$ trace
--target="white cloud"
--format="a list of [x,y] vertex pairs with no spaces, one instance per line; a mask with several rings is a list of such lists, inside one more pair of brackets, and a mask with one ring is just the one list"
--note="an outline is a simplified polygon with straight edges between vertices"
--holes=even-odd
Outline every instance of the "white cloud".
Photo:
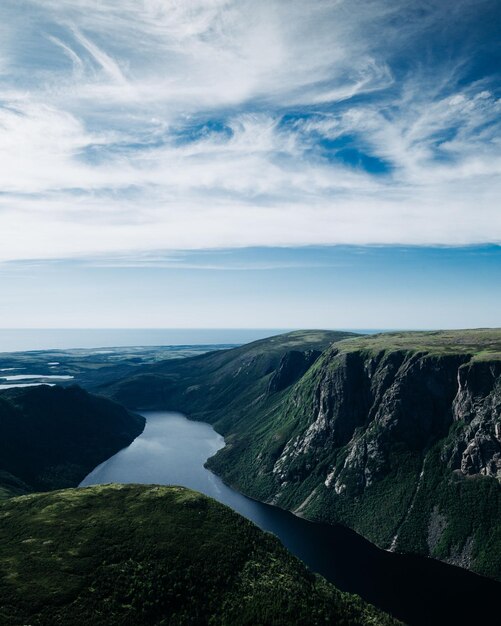
[[[500,104],[486,81],[458,83],[466,63],[462,55],[448,62],[417,65],[398,75],[392,70],[392,60],[423,28],[434,29],[446,13],[438,7],[417,18],[405,2],[348,3],[343,1],[281,2],[217,0],[30,0],[21,6],[9,0],[0,13],[11,30],[0,51],[0,254],[0,260],[66,257],[160,249],[353,243],[460,244],[501,241],[501,216],[497,204],[501,193]],[[389,168],[384,176],[375,176],[359,166],[330,158],[322,142],[343,141]]]
[[81,77],[84,69],[84,65],[81,58],[71,48],[58,38],[54,36],[48,35],[48,39],[57,46],[61,48],[71,61],[73,65],[75,73],[77,74],[77,78]]
[[107,54],[75,28],[73,28],[72,32],[77,42],[79,42],[89,53],[92,57],[102,68],[107,78],[119,84],[126,85],[127,81],[122,72],[117,62],[112,57]]

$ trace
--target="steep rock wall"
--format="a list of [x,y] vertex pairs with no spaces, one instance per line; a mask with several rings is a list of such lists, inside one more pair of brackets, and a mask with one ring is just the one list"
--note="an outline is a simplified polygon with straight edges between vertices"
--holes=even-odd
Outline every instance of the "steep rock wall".
[[239,446],[229,446],[209,461],[209,466],[233,484],[250,495],[294,511],[306,517],[331,523],[343,522],[386,549],[424,554],[501,579],[501,557],[491,555],[501,547],[501,363],[477,361],[466,354],[436,354],[414,351],[340,352],[334,346],[314,364],[297,384],[293,386],[269,417],[268,437],[252,438],[248,433]]

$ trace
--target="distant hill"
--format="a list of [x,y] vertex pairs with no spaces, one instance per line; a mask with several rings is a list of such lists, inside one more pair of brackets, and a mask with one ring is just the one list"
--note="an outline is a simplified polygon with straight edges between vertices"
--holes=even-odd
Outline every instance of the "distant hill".
[[133,441],[143,431],[145,420],[111,401],[91,395],[78,387],[65,388],[42,386],[38,387],[11,389],[0,392],[0,496],[17,495],[31,491],[39,491],[76,486],[96,466]]
[[181,487],[135,486],[111,485],[25,496],[5,501],[0,506],[0,623],[46,626],[86,625],[99,626],[127,625],[212,626],[262,626],[391,625],[397,622],[354,596],[343,593],[306,569],[301,562],[287,552],[277,539],[213,500]]
[[501,329],[483,329],[458,331],[404,332],[344,338],[341,334],[308,332],[282,335],[236,349],[143,369],[141,374],[103,388],[106,393],[132,407],[143,406],[184,411],[188,416],[211,422],[225,437],[227,445],[208,461],[208,466],[233,486],[251,497],[286,508],[306,517],[330,523],[342,522],[384,548],[427,555],[501,580]]

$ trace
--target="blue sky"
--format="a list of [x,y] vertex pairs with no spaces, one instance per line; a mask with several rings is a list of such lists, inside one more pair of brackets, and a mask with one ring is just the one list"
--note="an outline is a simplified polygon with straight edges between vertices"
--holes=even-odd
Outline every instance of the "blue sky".
[[367,247],[330,246],[294,248],[258,248],[218,251],[195,251],[164,255],[145,255],[141,260],[124,258],[77,261],[29,262],[10,264],[0,271],[3,295],[0,305],[0,318],[12,320],[11,327],[116,327],[301,328],[308,327],[370,329],[454,328],[498,326],[501,301],[499,282],[501,267],[501,248],[497,246],[442,248],[381,246]]
[[501,221],[501,4],[492,0],[421,1],[385,0],[288,0],[3,0],[0,11],[0,327],[115,326],[385,327],[416,328],[500,325]]

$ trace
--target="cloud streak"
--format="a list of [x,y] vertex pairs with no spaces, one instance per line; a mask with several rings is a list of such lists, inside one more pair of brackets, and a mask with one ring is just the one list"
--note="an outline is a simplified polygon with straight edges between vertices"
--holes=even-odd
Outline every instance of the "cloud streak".
[[187,249],[348,244],[442,244],[501,243],[501,169],[499,75],[482,60],[484,47],[492,53],[495,44],[481,26],[496,4],[488,1],[440,4],[377,1],[369,3],[326,0],[280,2],[217,0],[121,0],[29,0],[22,5],[8,0],[0,10],[10,34],[0,46],[0,261]]
[[101,67],[105,74],[111,81],[122,85],[126,85],[127,81],[122,72],[117,62],[112,57],[107,54],[86,37],[76,28],[72,28],[72,33],[76,41],[81,44],[84,49],[88,52],[96,63]]

